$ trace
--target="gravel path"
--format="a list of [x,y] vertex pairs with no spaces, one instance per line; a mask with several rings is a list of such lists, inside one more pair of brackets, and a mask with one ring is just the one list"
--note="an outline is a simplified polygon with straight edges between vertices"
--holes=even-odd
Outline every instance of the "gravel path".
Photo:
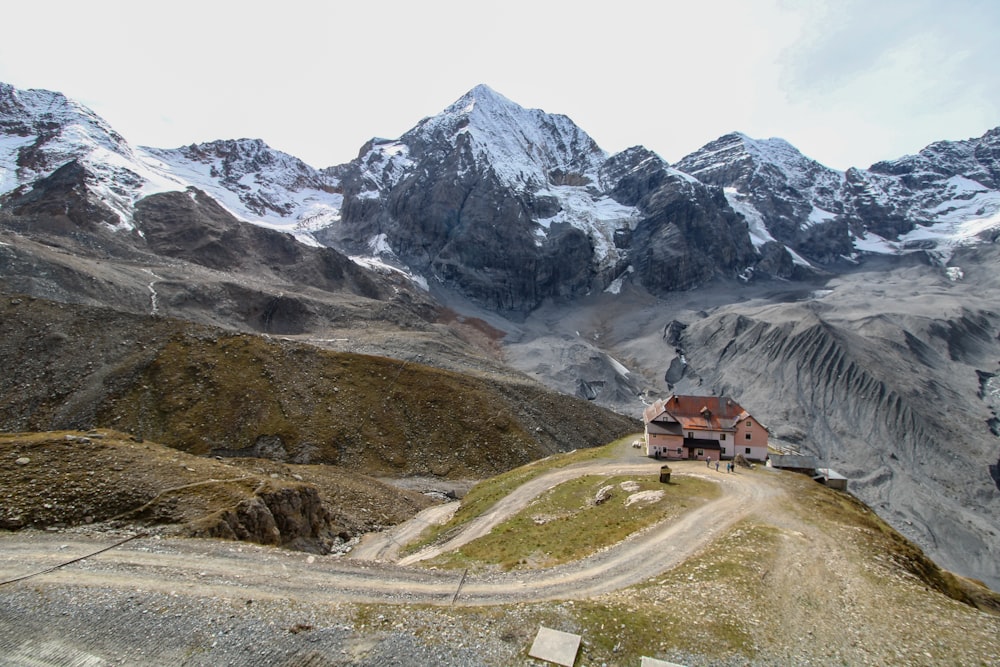
[[[320,557],[245,544],[208,540],[140,538],[94,557],[29,580],[66,586],[99,586],[173,593],[184,590],[221,596],[281,599],[291,597],[304,602],[326,604],[348,602],[485,605],[560,599],[580,599],[628,586],[676,566],[758,507],[775,489],[749,474],[724,475],[706,471],[701,464],[674,465],[674,475],[702,475],[721,483],[722,495],[669,524],[650,528],[619,544],[577,562],[537,571],[497,572],[464,576],[460,572],[433,570],[381,562]],[[21,532],[0,536],[0,578],[5,580],[48,569],[109,545],[107,536]],[[531,497],[564,480],[587,474],[647,474],[659,469],[656,464],[627,465],[594,463],[555,471],[525,484],[446,545],[451,548],[470,541],[524,506]],[[407,562],[437,554],[439,547],[402,561]]]
[[[779,531],[777,561],[749,574],[754,581],[772,582],[758,598],[731,597],[732,609],[756,629],[775,622],[784,632],[766,634],[770,648],[751,662],[756,665],[817,664],[987,664],[1000,653],[997,619],[932,593],[905,571],[865,560],[860,568],[838,542],[853,539],[849,525],[829,535],[791,511],[790,485],[773,472],[718,473],[700,463],[671,463],[675,475],[701,476],[719,483],[721,495],[682,517],[648,529],[580,561],[542,570],[471,574],[377,561],[318,556],[237,542],[144,537],[61,567],[113,544],[129,534],[25,531],[0,535],[0,580],[56,569],[0,588],[0,665],[221,665],[470,667],[476,665],[538,664],[524,658],[538,625],[573,615],[574,603],[583,614],[591,603],[621,607],[633,598],[643,605],[668,605],[696,618],[721,594],[716,580],[688,574],[682,588],[669,585],[628,588],[657,576],[672,578],[671,570],[692,557],[702,558],[731,537],[737,522],[763,522]],[[659,464],[617,460],[556,471],[524,485],[488,512],[490,520],[467,527],[464,540],[518,510],[527,500],[567,475],[653,472]],[[675,651],[666,657],[691,666],[748,664],[745,657],[689,654]],[[420,521],[397,532],[397,541],[420,531]],[[901,593],[921,602],[915,607],[894,599]],[[393,553],[384,544],[370,552],[381,558]]]
[[[674,465],[674,474],[706,476],[722,484],[723,495],[668,525],[656,526],[581,561],[546,570],[475,575],[377,561],[316,556],[244,543],[143,536],[89,557],[119,540],[105,533],[21,531],[0,536],[0,580],[6,581],[40,572],[37,576],[0,586],[0,665],[79,665],[138,664],[319,666],[324,665],[400,665],[443,667],[519,663],[528,638],[517,620],[523,602],[582,599],[626,587],[677,565],[749,513],[774,492],[751,475],[718,475],[697,463]],[[542,475],[513,492],[449,544],[449,549],[472,540],[523,507],[534,497],[562,481],[587,474],[654,474],[659,464],[615,461],[583,464]],[[440,619],[417,606],[477,610],[505,604],[504,622],[516,629],[494,632],[442,627]],[[366,547],[371,557],[394,557],[399,544],[418,535],[427,522],[445,519],[455,503],[433,508],[395,531],[392,537]],[[382,614],[366,624],[357,618],[363,603],[406,605],[406,629],[387,625]],[[425,638],[432,633],[436,641],[420,640],[421,614],[427,615]]]

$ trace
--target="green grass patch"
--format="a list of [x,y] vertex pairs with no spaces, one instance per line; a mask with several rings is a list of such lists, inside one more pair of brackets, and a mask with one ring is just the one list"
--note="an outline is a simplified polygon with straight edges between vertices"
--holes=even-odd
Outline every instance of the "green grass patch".
[[411,543],[403,550],[404,554],[416,552],[428,545],[445,540],[456,533],[466,524],[480,515],[522,485],[549,471],[585,462],[611,458],[635,439],[635,435],[629,435],[602,446],[553,455],[513,469],[484,481],[474,486],[461,501],[461,505],[451,520],[441,526],[432,526],[423,532],[420,539]]
[[[442,567],[498,566],[506,570],[548,567],[577,560],[623,540],[632,534],[659,522],[677,517],[718,494],[718,487],[710,482],[694,478],[681,477],[673,484],[661,484],[656,476],[627,476],[613,477],[589,475],[560,484],[537,498],[519,513],[494,528],[491,533],[431,562]],[[600,503],[594,502],[603,488],[610,491],[607,499]],[[654,496],[636,500],[644,492],[652,492]]]

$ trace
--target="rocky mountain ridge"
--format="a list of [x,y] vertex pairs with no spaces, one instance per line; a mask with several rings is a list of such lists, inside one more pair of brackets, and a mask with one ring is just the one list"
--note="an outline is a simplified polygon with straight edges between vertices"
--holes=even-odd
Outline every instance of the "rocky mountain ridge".
[[910,250],[926,251],[945,264],[956,246],[995,240],[1000,222],[1000,198],[996,186],[1000,127],[972,140],[935,142],[915,155],[877,163],[866,169],[852,168],[840,173],[815,162],[781,139],[756,140],[738,133],[728,134],[680,160],[675,166],[705,182],[724,188],[731,204],[747,218],[757,247],[775,239],[794,252],[799,264],[828,263],[840,257],[857,259],[861,253],[897,254]]
[[168,150],[132,147],[92,112],[56,93],[17,90],[6,84],[0,91],[0,125],[8,136],[0,147],[4,176],[0,194],[9,198],[74,158],[87,170],[92,197],[111,209],[109,224],[131,226],[134,204],[148,194],[197,186],[238,218],[291,233],[303,242],[328,244],[348,254],[374,258],[455,290],[491,310],[527,313],[548,298],[574,298],[631,280],[658,294],[690,288],[716,276],[749,279],[755,274],[791,278],[826,270],[844,258],[855,261],[864,253],[931,252],[944,263],[955,246],[993,238],[1000,227],[1000,194],[997,190],[999,129],[970,141],[938,142],[911,156],[843,173],[824,167],[781,139],[755,140],[738,133],[725,135],[679,161],[675,168],[640,146],[610,157],[566,116],[521,107],[486,86],[478,85],[439,114],[424,119],[397,140],[372,139],[351,163],[317,170],[256,140],[219,141]]

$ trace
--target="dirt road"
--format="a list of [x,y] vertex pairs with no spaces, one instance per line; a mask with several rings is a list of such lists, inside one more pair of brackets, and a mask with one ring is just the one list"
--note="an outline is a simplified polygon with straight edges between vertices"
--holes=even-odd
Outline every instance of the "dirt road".
[[[981,664],[1000,655],[996,618],[938,593],[892,558],[894,542],[874,522],[806,519],[791,499],[840,504],[836,497],[816,496],[811,480],[761,469],[727,475],[698,463],[671,464],[675,476],[699,476],[720,484],[720,496],[681,517],[652,527],[580,561],[547,569],[507,572],[464,573],[381,561],[314,556],[242,543],[207,540],[141,538],[36,577],[0,587],[0,665],[101,666],[110,664],[266,667],[460,667],[523,664],[539,623],[588,628],[592,664],[637,664],[620,660],[612,644],[600,650],[599,641],[630,636],[617,617],[636,600],[639,617],[651,620],[668,607],[674,623],[703,617],[743,623],[734,644],[717,651],[734,626],[702,631],[693,653],[652,638],[633,650],[690,665],[741,664]],[[115,543],[116,536],[71,531],[46,533],[24,531],[0,535],[0,580],[46,570]],[[689,569],[681,584],[634,587],[695,557],[719,563],[715,540],[728,537],[743,518],[770,528],[764,569],[747,568],[754,576],[734,578]],[[514,491],[453,540],[449,547],[474,538],[522,507],[544,489],[581,474],[655,473],[658,464],[632,459],[583,464],[544,475]],[[436,517],[427,514],[396,532],[396,543],[409,539]],[[375,558],[393,557],[393,540],[371,546]],[[589,626],[583,620],[602,610],[615,615]],[[740,593],[752,581],[750,596]]]
[[[293,598],[317,603],[362,602],[485,605],[557,599],[579,599],[629,586],[678,565],[779,491],[752,473],[728,474],[707,470],[701,463],[674,465],[674,475],[701,475],[720,484],[723,495],[670,524],[651,528],[609,549],[574,563],[538,571],[469,575],[464,580],[461,572],[431,570],[381,562],[326,558],[239,543],[193,540],[144,538],[31,580],[71,586],[102,586],[170,592],[195,591],[229,597]],[[22,532],[0,536],[0,578],[5,580],[51,567],[106,546],[113,540],[70,534],[45,534]],[[532,497],[565,480],[585,474],[649,474],[659,469],[656,463],[595,462],[558,470],[526,483],[473,523],[449,543],[404,559],[403,563],[411,563],[473,540],[526,505]],[[413,523],[402,535],[414,534],[426,517]]]

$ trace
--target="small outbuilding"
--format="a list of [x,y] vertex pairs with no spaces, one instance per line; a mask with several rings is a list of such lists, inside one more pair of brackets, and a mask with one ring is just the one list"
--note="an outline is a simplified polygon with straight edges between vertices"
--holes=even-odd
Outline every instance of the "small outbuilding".
[[821,483],[830,488],[843,491],[847,491],[848,481],[846,477],[829,468],[817,468],[813,479]]
[[818,460],[815,456],[793,454],[791,455],[774,455],[770,456],[770,464],[772,468],[795,472],[811,476],[816,475],[816,470],[819,464]]

